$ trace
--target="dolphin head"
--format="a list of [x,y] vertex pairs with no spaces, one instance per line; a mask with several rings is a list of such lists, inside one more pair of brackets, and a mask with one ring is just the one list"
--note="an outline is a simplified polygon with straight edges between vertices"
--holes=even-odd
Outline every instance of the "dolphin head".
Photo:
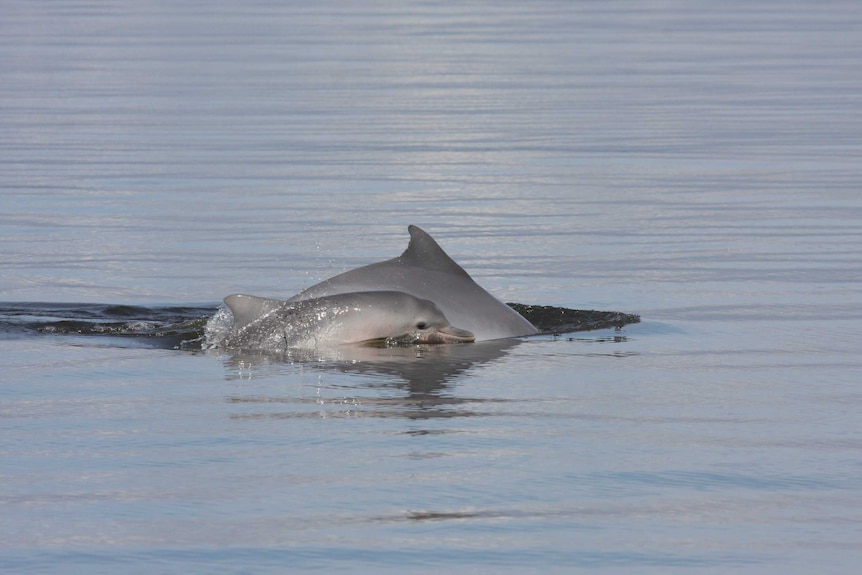
[[443,344],[456,343],[469,343],[475,341],[475,335],[467,330],[460,329],[450,325],[428,327],[423,321],[416,324],[416,331],[410,333],[413,343]]
[[469,331],[452,326],[447,318],[435,303],[429,300],[418,298],[402,292],[367,292],[359,295],[363,296],[366,307],[364,317],[365,328],[376,332],[382,337],[373,337],[368,339],[384,339],[390,343],[427,343],[431,344],[454,343],[466,343],[475,341],[475,335]]

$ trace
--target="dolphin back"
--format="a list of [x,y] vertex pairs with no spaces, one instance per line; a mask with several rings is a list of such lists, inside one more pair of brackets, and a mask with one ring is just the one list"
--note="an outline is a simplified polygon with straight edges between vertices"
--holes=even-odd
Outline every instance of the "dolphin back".
[[351,270],[330,278],[308,288],[288,300],[294,302],[351,292],[386,290],[402,291],[418,298],[429,300],[436,304],[449,320],[460,328],[472,332],[479,341],[535,334],[539,331],[521,315],[478,285],[463,268],[454,261],[429,234],[414,224],[408,227],[410,234],[410,241],[405,251],[398,257]]
[[410,240],[406,249],[397,259],[401,264],[455,275],[473,281],[467,272],[449,256],[429,234],[417,226],[411,224],[408,228]]

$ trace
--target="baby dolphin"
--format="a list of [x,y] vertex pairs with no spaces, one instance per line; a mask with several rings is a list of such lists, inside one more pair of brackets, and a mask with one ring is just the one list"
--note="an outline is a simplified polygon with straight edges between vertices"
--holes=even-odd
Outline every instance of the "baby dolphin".
[[365,291],[339,294],[299,301],[284,301],[239,294],[227,296],[224,301],[233,314],[233,326],[221,345],[225,348],[282,351],[292,348],[315,349],[319,347],[387,340],[409,343],[448,343],[471,342],[475,340],[474,333],[451,326],[445,315],[433,302],[399,291]]

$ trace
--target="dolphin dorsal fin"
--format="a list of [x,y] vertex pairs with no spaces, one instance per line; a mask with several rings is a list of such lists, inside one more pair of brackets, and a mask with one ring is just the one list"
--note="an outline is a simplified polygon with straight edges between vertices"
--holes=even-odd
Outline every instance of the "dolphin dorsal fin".
[[278,305],[277,301],[259,297],[241,294],[237,294],[224,297],[224,302],[231,310],[234,320],[234,328],[241,329],[273,310]]
[[409,225],[408,228],[411,238],[407,248],[399,258],[402,263],[466,277],[470,278],[468,273],[445,253],[445,252],[431,236],[416,225]]

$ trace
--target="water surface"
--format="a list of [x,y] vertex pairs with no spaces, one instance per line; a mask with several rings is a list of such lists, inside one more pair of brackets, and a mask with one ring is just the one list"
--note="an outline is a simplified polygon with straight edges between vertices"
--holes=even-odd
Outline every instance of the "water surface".
[[345,269],[396,256],[407,246],[407,224],[421,225],[484,287],[504,301],[638,313],[643,322],[622,328],[441,348],[395,348],[330,358],[282,357],[167,349],[127,338],[3,329],[0,344],[0,570],[11,573],[278,572],[284,571],[566,573],[579,569],[625,572],[853,573],[862,558],[862,431],[859,388],[862,306],[862,106],[862,14],[853,2],[607,3],[318,3],[311,7],[278,3],[182,3],[4,2],[0,31],[0,298],[16,309],[46,302],[134,307],[145,310],[212,308],[235,291],[282,299]]

